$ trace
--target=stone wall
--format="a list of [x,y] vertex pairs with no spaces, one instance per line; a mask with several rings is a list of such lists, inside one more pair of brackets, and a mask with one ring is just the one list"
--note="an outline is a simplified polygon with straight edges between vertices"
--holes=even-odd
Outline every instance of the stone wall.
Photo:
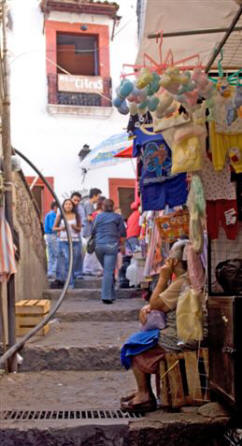
[[46,277],[46,256],[45,247],[39,214],[26,182],[22,173],[15,173],[14,184],[15,182],[14,201],[14,225],[19,237],[20,254],[20,258],[17,263],[16,286],[16,300],[41,298],[43,289],[47,286]]

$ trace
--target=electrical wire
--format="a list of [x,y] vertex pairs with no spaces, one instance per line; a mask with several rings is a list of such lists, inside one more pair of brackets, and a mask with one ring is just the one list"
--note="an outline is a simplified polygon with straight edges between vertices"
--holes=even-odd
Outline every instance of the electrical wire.
[[32,329],[19,341],[14,345],[9,348],[0,358],[0,367],[4,366],[7,360],[17,353],[23,347],[27,341],[31,338],[53,318],[56,312],[61,305],[65,297],[71,277],[72,272],[73,260],[73,251],[71,234],[69,226],[62,207],[60,202],[57,196],[52,188],[48,182],[42,174],[34,164],[22,153],[18,149],[13,149],[15,153],[19,156],[31,166],[35,171],[47,187],[50,192],[60,208],[64,223],[67,234],[68,243],[69,251],[69,264],[67,276],[65,283],[60,296],[56,303],[52,307],[49,314],[36,326]]

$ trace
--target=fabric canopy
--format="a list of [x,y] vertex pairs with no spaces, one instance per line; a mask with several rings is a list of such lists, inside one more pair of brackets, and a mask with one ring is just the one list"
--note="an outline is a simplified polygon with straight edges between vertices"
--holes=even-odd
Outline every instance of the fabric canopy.
[[[165,33],[184,31],[193,31],[209,29],[228,28],[239,8],[239,4],[233,0],[158,0],[141,0],[140,23],[140,45],[136,62],[138,64],[143,64],[144,59],[143,56],[146,51],[154,60],[159,61],[158,45],[156,43],[156,39],[148,39],[148,35],[162,31]],[[224,32],[219,33],[170,37],[164,38],[162,49],[162,59],[164,59],[169,49],[172,49],[175,61],[198,53],[201,59],[202,65],[206,65],[214,49],[224,36]],[[237,69],[241,68],[241,51],[242,31],[232,33],[224,47],[223,69]],[[242,26],[242,18],[241,16],[236,26]],[[214,64],[214,68],[217,69],[217,60]]]

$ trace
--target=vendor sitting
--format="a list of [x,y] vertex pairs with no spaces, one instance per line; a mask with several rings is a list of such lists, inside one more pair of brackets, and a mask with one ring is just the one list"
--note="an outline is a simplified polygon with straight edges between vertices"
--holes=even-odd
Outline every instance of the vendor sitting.
[[[152,294],[149,305],[146,305],[141,309],[139,318],[141,323],[145,325],[147,318],[147,314],[152,310],[157,310],[166,313],[166,328],[162,329],[158,334],[158,343],[142,353],[132,356],[132,361],[131,365],[137,384],[137,392],[121,399],[121,409],[127,411],[132,411],[143,412],[152,411],[156,409],[156,399],[153,393],[151,385],[151,374],[156,374],[159,370],[159,362],[163,357],[166,351],[180,351],[185,348],[196,349],[196,343],[183,344],[179,343],[176,330],[176,308],[179,297],[189,283],[187,271],[187,263],[184,259],[184,249],[189,240],[180,240],[174,243],[170,251],[169,256],[164,266],[161,268],[158,283]],[[174,274],[175,279],[171,281]]]

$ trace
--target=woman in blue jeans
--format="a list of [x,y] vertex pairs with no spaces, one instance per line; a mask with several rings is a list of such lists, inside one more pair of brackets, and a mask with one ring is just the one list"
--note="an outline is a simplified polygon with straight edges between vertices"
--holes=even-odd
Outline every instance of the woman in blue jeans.
[[120,215],[114,212],[114,202],[110,199],[105,199],[103,203],[103,212],[96,216],[93,232],[95,239],[95,252],[99,261],[103,267],[104,270],[102,284],[102,292],[101,294],[102,302],[106,304],[111,304],[115,299],[114,275],[118,252],[121,242],[121,249],[124,250],[124,240],[126,235],[126,231],[123,219]]
[[[73,254],[73,265],[70,283],[70,287],[74,289],[74,277],[75,265],[77,264],[78,258],[82,255],[81,252],[80,238],[81,224],[80,217],[76,212],[73,204],[71,199],[65,199],[62,206],[68,223],[71,235],[72,240]],[[58,247],[57,268],[56,277],[57,281],[61,283],[65,281],[68,273],[69,261],[69,244],[63,218],[61,214],[58,214],[55,221],[53,228],[58,234]]]

